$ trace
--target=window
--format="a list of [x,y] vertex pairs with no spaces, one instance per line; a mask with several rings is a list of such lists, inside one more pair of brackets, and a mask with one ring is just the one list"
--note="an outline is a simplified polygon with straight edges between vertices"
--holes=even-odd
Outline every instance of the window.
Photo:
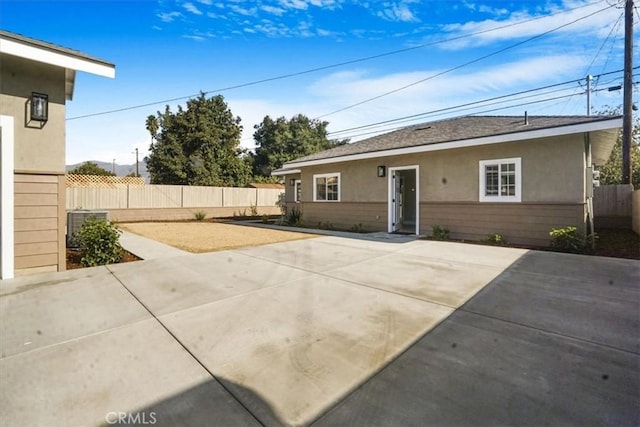
[[301,180],[295,180],[294,183],[294,202],[300,202],[301,200]]
[[314,183],[314,201],[340,201],[340,173],[332,173],[328,174],[313,175]]
[[521,158],[511,158],[509,159],[483,160],[479,162],[479,200],[482,202],[521,202]]

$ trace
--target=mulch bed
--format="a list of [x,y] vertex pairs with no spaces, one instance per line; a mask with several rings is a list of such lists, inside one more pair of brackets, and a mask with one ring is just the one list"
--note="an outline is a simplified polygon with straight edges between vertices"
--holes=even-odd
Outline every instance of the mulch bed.
[[[66,270],[83,268],[85,267],[81,264],[81,258],[82,258],[80,250],[71,248],[66,248]],[[120,263],[138,261],[142,259],[134,255],[127,251],[125,251],[124,256]]]

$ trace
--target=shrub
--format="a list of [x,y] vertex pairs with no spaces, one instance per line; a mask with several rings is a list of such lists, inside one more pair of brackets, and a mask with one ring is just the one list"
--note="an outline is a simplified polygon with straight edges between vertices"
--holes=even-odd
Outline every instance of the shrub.
[[114,225],[103,219],[98,219],[94,216],[90,216],[84,222],[74,237],[82,253],[81,263],[84,267],[88,267],[115,263],[120,262],[125,252],[119,243],[119,239],[121,231]]
[[482,241],[484,243],[490,245],[498,246],[506,244],[506,242],[501,234],[496,233],[488,235],[486,239]]
[[362,233],[364,232],[364,228],[362,223],[357,223],[359,224],[354,224],[349,230],[349,231],[357,233]]
[[294,208],[290,209],[287,213],[286,221],[288,225],[294,226],[298,226],[302,225],[302,213],[300,209],[294,207]]
[[549,234],[551,238],[550,246],[557,251],[563,252],[580,254],[589,252],[591,248],[592,243],[597,239],[597,235],[591,234],[585,237],[585,236],[578,232],[577,228],[572,226],[561,228],[552,228]]
[[199,212],[195,212],[194,216],[195,216],[196,221],[203,221],[206,217],[206,213],[202,211],[197,211]]
[[271,222],[270,218],[268,214],[263,214],[262,217],[262,223],[266,224],[270,224]]
[[276,204],[280,209],[282,217],[285,218],[287,215],[287,205],[285,195],[283,191],[278,197]]
[[432,238],[435,240],[443,241],[445,240],[449,240],[449,236],[450,232],[449,230],[438,225],[433,225],[432,228]]
[[250,215],[253,217],[259,216],[258,215],[257,202],[254,206],[254,204],[250,204]]
[[318,229],[327,230],[334,230],[334,228],[333,224],[327,221],[328,222],[319,222],[317,226]]

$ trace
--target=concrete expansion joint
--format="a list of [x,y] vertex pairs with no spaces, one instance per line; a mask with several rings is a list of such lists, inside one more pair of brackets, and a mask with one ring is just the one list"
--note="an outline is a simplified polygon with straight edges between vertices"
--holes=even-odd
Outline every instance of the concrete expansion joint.
[[458,310],[463,312],[482,317],[503,322],[509,324],[521,327],[554,336],[601,347],[627,354],[640,356],[640,352],[637,352],[616,347],[595,341],[582,338],[571,335],[556,332],[546,329],[537,327],[523,323],[510,320],[495,316],[492,316],[487,314],[465,309],[463,304]]

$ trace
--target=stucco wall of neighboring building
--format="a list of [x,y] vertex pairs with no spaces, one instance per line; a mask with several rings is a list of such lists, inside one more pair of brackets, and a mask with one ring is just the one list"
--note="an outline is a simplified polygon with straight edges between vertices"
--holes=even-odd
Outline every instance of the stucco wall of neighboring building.
[[[387,230],[389,177],[377,177],[377,166],[395,167],[415,165],[419,166],[420,198],[420,233],[430,235],[432,225],[437,224],[449,228],[453,238],[481,240],[491,233],[500,233],[514,243],[542,246],[548,245],[550,228],[571,225],[584,229],[585,214],[585,152],[583,135],[578,134],[565,137],[555,137],[517,142],[438,151],[416,154],[346,162],[302,168],[302,207],[304,221],[311,225],[321,222],[329,222],[340,228],[347,228],[359,223],[371,230]],[[522,201],[518,203],[479,203],[479,161],[484,160],[508,158],[521,157],[522,167]],[[340,202],[313,202],[313,174],[340,172]]]

